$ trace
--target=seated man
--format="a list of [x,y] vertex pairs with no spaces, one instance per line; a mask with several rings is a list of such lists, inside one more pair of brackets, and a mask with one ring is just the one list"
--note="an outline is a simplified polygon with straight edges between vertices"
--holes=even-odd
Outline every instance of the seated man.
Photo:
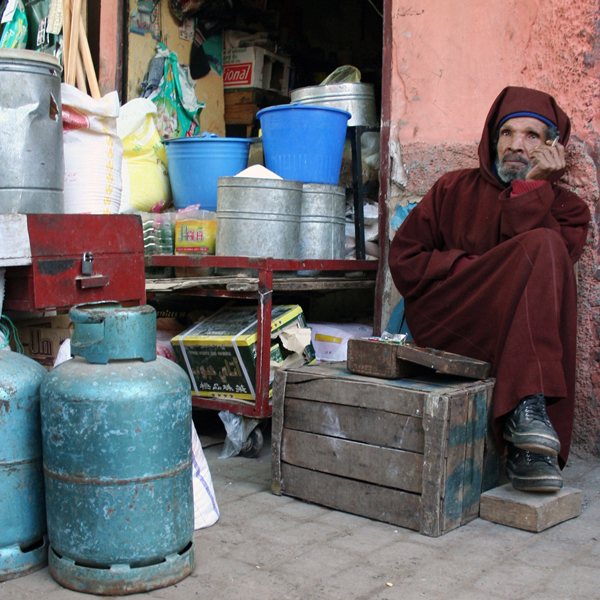
[[501,92],[488,114],[479,148],[480,168],[455,171],[442,176],[402,224],[390,246],[389,265],[395,285],[404,297],[407,323],[416,343],[490,362],[496,382],[493,397],[493,420],[496,437],[508,446],[507,474],[516,489],[531,491],[557,491],[563,486],[556,459],[562,469],[567,459],[571,439],[574,411],[577,297],[573,265],[579,258],[585,244],[590,213],[582,199],[556,184],[565,170],[564,147],[569,139],[570,121],[551,96],[528,88],[508,87]]

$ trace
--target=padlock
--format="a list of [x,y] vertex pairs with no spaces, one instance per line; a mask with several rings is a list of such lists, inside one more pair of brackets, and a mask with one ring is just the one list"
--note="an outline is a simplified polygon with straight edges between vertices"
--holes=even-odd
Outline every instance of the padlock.
[[84,252],[82,260],[82,275],[86,275],[89,276],[93,274],[93,254],[90,252]]

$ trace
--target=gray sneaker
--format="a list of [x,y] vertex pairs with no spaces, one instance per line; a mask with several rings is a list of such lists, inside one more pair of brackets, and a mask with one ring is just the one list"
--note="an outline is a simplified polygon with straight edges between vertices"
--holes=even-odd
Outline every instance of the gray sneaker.
[[506,473],[515,489],[530,492],[557,492],[563,487],[563,480],[557,465],[551,457],[520,449],[509,444],[506,468]]
[[543,394],[536,395],[525,397],[506,419],[503,430],[503,438],[521,449],[554,457],[560,452],[560,441],[546,413],[546,403]]

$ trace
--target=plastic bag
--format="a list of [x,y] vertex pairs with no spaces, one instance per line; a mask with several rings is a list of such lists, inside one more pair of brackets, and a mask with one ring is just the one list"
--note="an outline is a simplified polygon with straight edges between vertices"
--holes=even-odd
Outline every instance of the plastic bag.
[[155,124],[157,113],[157,106],[148,99],[137,98],[122,106],[117,121],[117,132],[123,143],[123,163],[122,168],[123,186],[120,213],[130,213],[135,210],[149,212],[162,210],[171,204],[171,191],[168,173],[166,151]]
[[87,94],[70,85],[63,83],[61,87],[65,170],[64,193],[65,213],[117,214],[121,202],[122,180],[121,172],[123,152],[123,144],[117,133],[116,121],[119,114],[119,99],[117,91],[111,92],[98,100],[93,99]]
[[220,514],[216,499],[212,480],[208,464],[204,455],[202,447],[195,428],[192,422],[192,477],[194,508],[194,528],[195,530],[207,527],[212,525],[219,519]]
[[[27,18],[22,0],[18,0],[14,5],[7,5],[3,15],[3,23],[5,15],[7,19],[0,41],[0,48],[25,49],[27,45],[28,35],[28,31]],[[10,11],[13,11],[11,16]]]
[[175,241],[175,254],[215,254],[216,232],[216,212],[199,209],[200,205],[192,205],[180,210],[176,214]]
[[49,32],[50,22],[49,16],[51,7],[51,0],[26,0],[24,5],[28,26],[28,39],[27,48],[32,50],[45,52],[50,54],[57,55],[60,46],[59,35]]
[[134,213],[140,215],[142,220],[142,224],[145,255],[153,255],[157,254],[170,255],[174,254],[174,239],[175,231],[176,213],[172,211],[167,211],[163,213],[145,212],[140,212]]
[[176,53],[172,52],[163,44],[159,43],[157,47],[157,57],[165,58],[163,76],[159,85],[148,97],[157,107],[157,128],[163,139],[169,139],[183,137],[190,137],[198,135],[200,130],[200,113],[206,104],[197,100],[194,89],[196,83],[189,77],[189,68],[178,65],[178,58]]
[[338,84],[347,83],[357,83],[361,81],[361,74],[358,68],[349,65],[345,65],[337,68],[322,81],[320,85]]
[[218,414],[225,427],[227,434],[222,452],[218,458],[227,458],[238,455],[241,451],[244,444],[247,440],[250,434],[260,422],[258,419],[254,419],[235,414],[225,411],[220,411]]

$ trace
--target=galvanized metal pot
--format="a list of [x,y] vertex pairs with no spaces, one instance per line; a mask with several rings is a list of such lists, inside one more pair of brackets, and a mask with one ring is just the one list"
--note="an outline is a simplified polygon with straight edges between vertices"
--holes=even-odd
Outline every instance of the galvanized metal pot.
[[282,259],[298,259],[298,250],[302,193],[302,183],[294,181],[277,179],[259,179],[238,177],[219,178],[218,186],[216,255],[231,256],[266,257]]
[[373,84],[363,83],[343,83],[339,84],[319,85],[300,88],[290,91],[291,102],[300,102],[306,105],[318,105],[341,109],[349,112],[351,116],[347,126],[359,126],[376,127],[378,123],[375,104],[375,97]]
[[0,213],[64,213],[63,191],[65,171],[64,164],[60,64],[54,56],[29,50],[0,49]]
[[345,255],[345,215],[346,201],[344,188],[337,186],[322,184],[303,184],[299,249],[299,259],[343,259]]
[[191,391],[189,378],[177,364],[156,355],[156,313],[152,307],[122,308],[117,302],[74,306],[69,313],[74,325],[71,345],[74,358],[61,364],[48,375],[41,389],[41,406],[48,527],[50,573],[60,584],[75,590],[98,594],[115,595],[146,591],[175,583],[191,573],[194,565],[191,441]]
[[44,567],[47,562],[47,548],[43,474],[42,467],[42,446],[40,422],[40,386],[46,375],[46,370],[33,360],[15,352],[0,350],[0,582],[26,575]]

